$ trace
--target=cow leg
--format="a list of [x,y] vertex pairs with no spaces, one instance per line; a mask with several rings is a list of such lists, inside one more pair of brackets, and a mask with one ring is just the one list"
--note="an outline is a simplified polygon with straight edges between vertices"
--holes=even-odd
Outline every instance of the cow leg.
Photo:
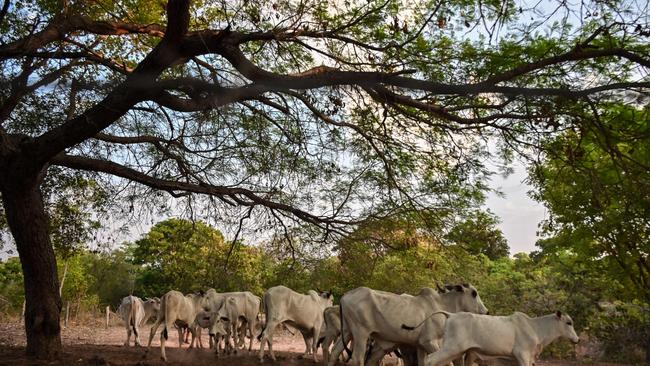
[[349,364],[359,366],[363,366],[365,358],[365,352],[367,348],[367,344],[370,336],[370,334],[363,329],[358,329],[357,332],[352,335],[352,356],[348,363]]
[[255,321],[251,321],[247,323],[248,329],[250,334],[250,338],[248,351],[249,355],[252,351],[253,337],[254,339],[253,332],[255,328]]
[[530,354],[526,352],[516,351],[513,354],[513,355],[517,361],[519,366],[532,366],[532,358]]
[[272,349],[272,339],[273,333],[275,329],[280,323],[269,317],[266,325],[260,336],[260,343],[259,358],[260,362],[263,362],[264,350],[264,346],[265,342],[267,343],[269,348],[269,352],[271,356],[271,359],[275,361],[275,358]]
[[126,330],[127,332],[127,339],[124,344],[124,345],[128,347],[130,344],[131,333],[131,329],[129,325],[127,324]]
[[179,327],[177,328],[179,335],[179,349],[182,348],[183,341],[185,334],[185,330],[183,327]]
[[318,335],[320,334],[321,330],[321,326],[320,324],[315,326],[313,330],[312,345],[313,359],[315,363],[318,362],[317,352],[318,348]]
[[465,356],[464,365],[469,366],[473,366],[477,359],[477,355],[476,352],[472,351],[468,351]]
[[[327,366],[334,366],[337,361],[341,355],[344,349],[343,341],[343,337],[341,336],[336,342],[328,360]],[[346,336],[345,338],[349,340],[351,338]]]
[[239,347],[238,345],[239,341],[238,328],[239,328],[237,323],[238,321],[236,318],[233,322],[232,328],[232,332],[233,350],[234,354],[238,354],[237,353]]
[[134,325],[135,346],[140,347],[141,345],[139,337],[140,333],[140,332],[137,325],[135,327]]
[[[420,363],[420,357],[418,356],[418,365],[422,366],[426,363],[427,365],[434,366],[445,365],[454,360],[460,357],[464,354],[465,350],[457,347],[453,348],[443,346],[441,349],[433,353],[428,354],[423,363]],[[418,346],[418,355],[420,354],[420,349]],[[452,342],[446,342],[446,344],[450,344]],[[427,352],[422,349],[422,352]]]
[[162,322],[162,320],[161,319],[157,319],[153,326],[151,327],[150,334],[147,347],[149,349],[151,345],[153,337],[154,337],[156,332],[157,332],[158,328]]
[[378,366],[383,359],[387,352],[383,349],[382,348],[375,345],[375,346],[371,348],[371,350],[370,354],[368,358],[365,362],[365,366]]
[[328,364],[330,352],[330,348],[335,339],[335,335],[331,334],[328,333],[325,337],[322,344],[321,344],[323,355],[323,364],[326,365]]
[[161,351],[161,359],[164,361],[166,361],[165,344],[165,339],[164,334],[166,331],[166,329],[164,327],[163,330],[160,335]]

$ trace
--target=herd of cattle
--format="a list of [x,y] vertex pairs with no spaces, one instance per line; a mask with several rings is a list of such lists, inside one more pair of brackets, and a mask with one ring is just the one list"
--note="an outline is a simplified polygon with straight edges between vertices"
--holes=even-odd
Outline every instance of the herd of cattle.
[[379,365],[384,357],[392,352],[402,358],[405,365],[445,365],[451,362],[470,365],[477,361],[498,360],[523,366],[531,366],[544,347],[559,338],[565,338],[575,343],[579,341],[569,316],[560,312],[535,318],[519,312],[509,316],[490,316],[475,287],[467,284],[422,289],[417,295],[397,294],[361,287],[345,293],[340,300],[340,305],[334,306],[331,291],[310,291],[303,295],[283,286],[271,287],[264,295],[264,300],[249,292],[218,293],[214,289],[186,295],[172,290],[159,298],[141,300],[134,296],[125,296],[118,310],[126,325],[127,337],[125,344],[129,345],[132,331],[135,337],[135,345],[140,345],[139,328],[152,316],[156,316],[148,341],[148,348],[160,326],[161,358],[166,361],[165,343],[172,328],[177,328],[181,347],[185,332],[192,334],[191,349],[196,344],[202,348],[201,331],[208,328],[210,347],[215,347],[217,353],[235,353],[245,345],[246,336],[250,339],[248,351],[252,351],[253,337],[260,341],[259,358],[263,362],[266,343],[272,361],[276,359],[273,349],[273,334],[278,326],[297,329],[303,336],[306,346],[305,357],[311,355],[316,363],[318,346],[322,347],[324,365],[332,366],[347,353],[348,363],[356,366]]

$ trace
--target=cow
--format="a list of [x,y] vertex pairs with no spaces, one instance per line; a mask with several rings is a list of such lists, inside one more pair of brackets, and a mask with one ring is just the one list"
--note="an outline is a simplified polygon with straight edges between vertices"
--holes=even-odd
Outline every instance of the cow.
[[161,359],[166,362],[165,342],[168,338],[168,331],[171,330],[174,324],[178,325],[179,341],[179,349],[182,345],[183,339],[183,327],[189,327],[192,334],[192,340],[196,337],[196,326],[195,321],[197,313],[203,309],[206,300],[204,291],[194,294],[184,295],[180,292],[172,290],[161,297],[161,307],[158,318],[151,329],[147,349],[149,350],[153,338],[159,326],[164,323],[160,336],[161,350]]
[[139,328],[145,318],[145,309],[144,304],[141,299],[135,296],[130,295],[123,298],[118,308],[117,312],[125,322],[127,334],[127,339],[124,345],[129,347],[132,331],[134,334],[134,346],[140,346],[139,333]]
[[156,318],[159,316],[161,300],[156,297],[151,298],[145,298],[145,301],[143,303],[144,307],[145,315],[140,324],[140,326],[144,325],[151,317],[155,316]]
[[558,310],[556,313],[534,318],[520,312],[516,312],[509,316],[494,316],[464,313],[453,314],[446,312],[435,312],[448,318],[445,325],[442,349],[427,357],[427,364],[435,366],[444,364],[461,356],[465,352],[470,351],[467,362],[471,365],[476,357],[473,353],[495,358],[510,357],[515,359],[519,366],[532,366],[534,361],[548,344],[559,338],[565,338],[574,343],[579,343],[579,338],[574,330],[572,318]]
[[[341,328],[341,335],[330,356],[328,365],[333,366],[350,339],[353,341],[353,350],[350,362],[354,365],[363,366],[366,356],[365,351],[369,338],[374,339],[375,345],[369,359],[376,363],[389,351],[394,350],[395,344],[417,346],[418,365],[423,365],[425,355],[438,350],[438,343],[443,334],[444,320],[439,317],[431,317],[432,313],[441,310],[452,312],[464,311],[485,314],[489,311],[482,302],[476,288],[468,284],[454,286],[452,291],[445,293],[439,293],[430,288],[424,288],[415,296],[405,294],[401,295],[362,287],[347,292],[340,300]],[[413,329],[402,328],[401,324],[416,324]]]
[[[246,329],[252,335],[257,327],[258,316],[261,306],[261,298],[248,291],[220,293],[213,289],[209,289],[206,293],[206,309],[212,312],[221,314],[213,318],[212,322],[228,322],[222,326],[230,328],[226,341],[228,345],[230,344],[228,338],[232,337],[233,345],[233,349],[235,353],[240,345],[245,342]],[[252,350],[253,337],[251,336],[248,351]],[[245,325],[246,327],[243,332],[239,329],[239,325]]]
[[127,339],[124,346],[129,346],[132,330],[135,336],[134,345],[136,346],[140,346],[139,333],[139,328],[145,324],[151,316],[157,315],[160,308],[160,299],[156,298],[151,299],[147,298],[144,302],[139,298],[135,296],[130,295],[123,298],[118,308],[117,312],[125,322],[127,333]]
[[314,362],[317,362],[316,350],[321,328],[323,327],[323,312],[326,307],[332,306],[333,298],[331,292],[322,292],[318,293],[311,289],[306,295],[298,293],[284,286],[277,286],[268,289],[264,295],[264,304],[266,316],[266,323],[262,331],[258,337],[261,343],[259,353],[260,362],[263,362],[264,350],[265,342],[268,343],[270,356],[273,361],[275,361],[275,356],[272,348],[273,342],[273,335],[277,326],[286,322],[291,326],[301,331],[305,340],[312,338],[311,344],[306,347],[305,355],[308,355],[310,351],[313,352]]
[[325,365],[328,363],[331,344],[336,341],[340,335],[340,327],[341,323],[339,314],[340,310],[338,305],[328,307],[323,311],[323,315],[325,327],[321,331],[318,344],[322,346],[323,354],[323,362]]

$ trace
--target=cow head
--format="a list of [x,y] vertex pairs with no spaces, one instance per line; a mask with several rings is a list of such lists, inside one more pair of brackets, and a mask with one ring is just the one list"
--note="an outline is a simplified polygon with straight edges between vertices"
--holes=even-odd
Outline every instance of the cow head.
[[579,338],[575,331],[571,317],[569,315],[565,314],[558,310],[555,314],[554,317],[556,324],[560,337],[568,339],[572,342],[577,344],[579,342]]
[[470,312],[480,314],[488,314],[488,310],[485,305],[484,305],[476,288],[470,284],[446,285],[445,288],[449,291],[441,295],[451,300],[451,302],[448,311],[461,312]]
[[[327,307],[332,306],[334,298],[331,290],[329,291],[324,291],[318,288],[317,287],[318,293],[317,291],[318,299],[320,304],[323,309]],[[309,291],[313,294],[313,290]]]
[[218,312],[213,312],[206,316],[205,320],[209,322],[209,330],[208,332],[210,336],[226,335],[227,333],[226,329],[228,328],[229,324],[229,319]]
[[145,298],[146,301],[144,303],[146,309],[151,309],[149,310],[153,313],[151,314],[156,314],[160,311],[161,303],[160,299],[157,297],[153,297],[155,298]]
[[207,302],[207,298],[206,293],[202,290],[195,293],[193,293],[186,295],[186,298],[189,298],[192,302],[194,304],[194,308],[198,310],[199,309],[201,309],[205,307]]

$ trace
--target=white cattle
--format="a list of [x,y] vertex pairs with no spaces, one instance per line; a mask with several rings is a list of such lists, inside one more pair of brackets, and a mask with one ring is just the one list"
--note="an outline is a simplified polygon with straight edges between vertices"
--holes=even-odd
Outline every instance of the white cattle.
[[145,298],[145,301],[143,302],[144,306],[145,315],[140,324],[140,326],[144,325],[152,316],[158,317],[159,316],[161,300],[156,297],[151,298]]
[[130,295],[123,298],[118,308],[117,312],[123,320],[125,324],[127,333],[127,339],[125,343],[127,347],[130,343],[131,334],[133,331],[135,338],[134,342],[135,346],[140,346],[139,333],[139,328],[145,324],[151,316],[156,315],[160,307],[160,300],[156,298],[150,299],[147,298],[144,302],[139,298],[135,296]]
[[310,351],[313,352],[314,362],[318,362],[316,353],[318,340],[323,323],[323,312],[326,307],[332,306],[333,298],[330,292],[321,292],[320,294],[315,291],[311,290],[306,295],[298,293],[284,286],[278,286],[268,289],[264,295],[264,304],[266,315],[266,323],[262,332],[258,337],[261,343],[260,347],[259,358],[261,363],[263,360],[265,341],[269,346],[269,351],[271,359],[275,361],[275,358],[272,347],[273,343],[272,338],[277,326],[286,322],[291,326],[301,331],[305,340],[312,338],[311,345],[306,348],[305,355],[308,355]]
[[565,338],[577,344],[580,340],[573,327],[572,319],[567,315],[558,311],[554,314],[533,318],[521,312],[517,312],[509,316],[493,316],[464,313],[453,314],[442,312],[448,318],[445,325],[442,349],[427,357],[428,364],[435,366],[445,364],[450,361],[457,358],[467,351],[472,351],[468,356],[470,365],[473,361],[472,352],[491,357],[513,357],[520,366],[531,366],[544,347],[559,338]]
[[135,296],[130,295],[123,298],[118,308],[117,312],[121,317],[125,323],[127,334],[127,339],[124,346],[129,346],[132,332],[134,333],[134,346],[140,346],[139,333],[139,328],[145,316],[145,312],[144,305],[141,299]]
[[191,332],[193,341],[196,336],[196,326],[195,321],[197,313],[201,311],[205,303],[205,295],[202,291],[196,294],[192,294],[184,295],[178,291],[172,290],[165,294],[161,300],[161,307],[157,321],[152,326],[148,343],[148,349],[150,346],[153,338],[160,324],[164,324],[160,335],[161,351],[161,359],[166,362],[165,342],[168,337],[168,333],[176,323],[179,335],[179,349],[182,345],[183,339],[183,328],[188,326]]
[[340,328],[341,324],[340,319],[340,308],[337,304],[336,306],[331,306],[326,308],[323,313],[325,327],[321,331],[319,339],[319,343],[322,347],[323,353],[323,363],[327,365],[329,358],[330,348],[333,342],[337,340],[340,335]]
[[[227,322],[224,326],[230,329],[227,338],[232,337],[235,352],[245,341],[244,337],[247,329],[251,336],[248,351],[252,350],[253,339],[252,335],[257,327],[258,317],[261,305],[261,298],[248,291],[220,293],[213,289],[209,289],[206,293],[206,309],[219,315],[213,318],[212,322]],[[239,329],[242,324],[246,326],[243,332]],[[230,341],[226,340],[228,346]]]
[[[366,347],[369,339],[374,339],[375,343],[371,357],[374,362],[380,360],[386,352],[394,349],[396,344],[416,346],[419,366],[423,365],[425,355],[438,350],[438,343],[443,334],[444,318],[430,316],[435,312],[441,310],[452,312],[465,311],[484,314],[488,312],[481,300],[477,290],[472,285],[454,285],[454,290],[446,293],[439,293],[430,288],[423,288],[417,296],[395,294],[362,287],[347,292],[341,299],[341,335],[331,354],[328,365],[333,366],[344,348],[351,354],[351,365],[364,365]],[[352,338],[354,352],[349,351],[346,344]],[[413,328],[401,327],[405,324],[414,324]]]

